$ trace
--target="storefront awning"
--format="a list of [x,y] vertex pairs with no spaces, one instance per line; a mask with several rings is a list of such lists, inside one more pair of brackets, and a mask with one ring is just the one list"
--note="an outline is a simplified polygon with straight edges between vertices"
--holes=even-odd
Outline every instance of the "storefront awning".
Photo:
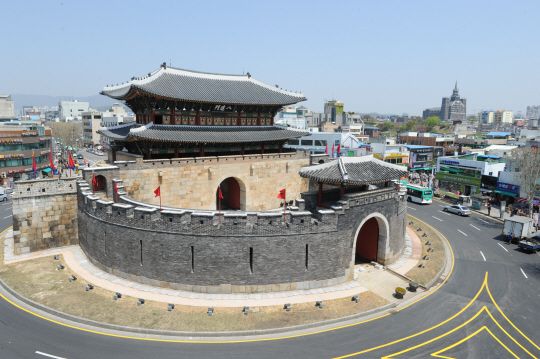
[[497,189],[496,188],[495,193],[511,197],[518,197],[518,195],[514,193],[501,190]]

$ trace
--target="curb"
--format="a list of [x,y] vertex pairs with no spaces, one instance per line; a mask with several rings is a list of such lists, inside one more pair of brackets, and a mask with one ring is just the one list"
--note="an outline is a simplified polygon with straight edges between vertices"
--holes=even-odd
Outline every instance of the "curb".
[[443,267],[439,271],[435,277],[429,282],[426,284],[426,288],[429,289],[443,280],[448,276],[449,269],[452,259],[450,254],[452,250],[450,244],[444,235],[441,234],[437,229],[425,222],[414,216],[410,215],[410,216],[423,225],[430,228],[435,234],[439,236],[443,244],[445,251],[445,263]]
[[[401,305],[405,305],[409,301],[404,301],[399,303],[395,302],[360,313],[344,317],[337,318],[324,321],[294,326],[259,330],[220,332],[191,332],[150,329],[131,327],[99,322],[69,314],[61,312],[49,307],[36,302],[21,295],[8,286],[1,278],[0,281],[0,289],[6,292],[17,301],[21,302],[26,306],[46,313],[52,316],[87,326],[101,329],[112,330],[132,334],[138,334],[171,337],[188,337],[191,339],[195,337],[212,338],[235,337],[251,337],[261,335],[274,334],[278,334],[326,326],[338,323],[344,323],[348,321],[367,317],[387,311],[391,314],[391,310]],[[415,296],[409,300],[417,299]]]
[[[390,303],[380,307],[348,316],[295,326],[257,330],[240,331],[202,332],[192,332],[150,329],[131,327],[99,322],[65,313],[36,302],[21,295],[12,289],[0,277],[0,290],[7,294],[12,298],[7,298],[0,294],[3,299],[22,310],[33,315],[60,325],[84,331],[88,331],[103,335],[119,336],[111,331],[119,332],[128,339],[152,340],[152,335],[158,342],[160,337],[168,337],[169,342],[174,338],[183,338],[193,342],[194,338],[207,338],[210,344],[212,339],[219,339],[235,337],[239,338],[243,341],[255,342],[263,340],[274,340],[311,335],[357,325],[396,313],[417,303],[434,293],[431,289],[436,284],[445,283],[452,270],[452,249],[448,241],[438,230],[415,217],[411,216],[428,226],[442,238],[445,246],[446,258],[445,265],[434,279],[426,286],[426,290],[421,294],[402,301]],[[257,339],[256,337],[273,334],[284,334],[289,333],[288,337],[264,338]],[[56,319],[58,318],[91,328],[78,327]],[[293,334],[295,332],[315,328],[319,331]],[[146,335],[146,337],[126,337],[130,334]],[[32,311],[32,309],[47,313],[48,317]],[[335,327],[323,328],[333,324],[341,324]],[[108,332],[99,332],[99,329],[110,331]],[[349,323],[349,322],[360,319],[360,321]],[[13,301],[18,301],[21,305]],[[207,342],[203,340],[201,344]]]

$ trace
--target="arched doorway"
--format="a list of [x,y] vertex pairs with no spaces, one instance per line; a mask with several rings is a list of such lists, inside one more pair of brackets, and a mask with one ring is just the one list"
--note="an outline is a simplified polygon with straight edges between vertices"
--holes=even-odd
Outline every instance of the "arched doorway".
[[374,216],[365,222],[360,229],[356,239],[355,263],[377,261],[378,246],[379,234],[379,225],[377,220]]
[[92,182],[92,186],[94,191],[106,191],[106,178],[102,175],[97,175],[93,178]]
[[[243,188],[243,184],[233,177],[229,177],[222,181],[219,186],[216,190],[216,209],[221,210],[240,210],[245,209],[244,206],[245,201],[243,199],[245,192]],[[221,189],[222,198],[220,201],[220,190]]]

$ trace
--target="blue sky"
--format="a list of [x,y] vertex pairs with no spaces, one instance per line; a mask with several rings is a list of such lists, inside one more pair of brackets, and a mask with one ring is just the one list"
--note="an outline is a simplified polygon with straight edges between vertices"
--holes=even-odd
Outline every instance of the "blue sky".
[[289,89],[303,91],[308,100],[305,104],[315,110],[321,110],[325,99],[337,98],[345,102],[345,109],[350,111],[417,114],[427,107],[440,106],[441,96],[449,96],[457,79],[462,96],[467,97],[469,113],[484,109],[509,109],[522,112],[528,104],[540,104],[540,28],[539,23],[540,1],[369,1],[233,1],[67,1],[7,1],[2,3],[2,53],[0,57],[0,93],[86,96],[98,93],[104,85],[124,81],[135,75],[142,75],[158,67],[162,61],[172,62],[172,66],[204,71],[231,73],[251,72],[254,78]]

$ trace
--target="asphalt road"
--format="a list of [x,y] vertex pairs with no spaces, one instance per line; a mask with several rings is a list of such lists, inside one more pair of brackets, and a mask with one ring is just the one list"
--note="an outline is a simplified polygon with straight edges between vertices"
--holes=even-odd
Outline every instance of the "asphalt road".
[[[465,358],[513,358],[540,357],[540,313],[538,309],[540,296],[540,255],[523,253],[517,250],[515,245],[508,245],[498,240],[502,225],[477,215],[465,218],[443,213],[438,202],[428,206],[409,204],[409,213],[434,226],[449,239],[455,254],[455,268],[452,276],[440,290],[410,307],[377,320],[328,332],[296,338],[232,344],[163,343],[110,337],[80,331],[60,326],[32,316],[0,299],[0,358],[55,358],[268,358],[327,358],[345,356],[376,358],[383,356],[402,358],[448,357]],[[9,204],[0,206],[0,224],[4,227],[9,226]]]

